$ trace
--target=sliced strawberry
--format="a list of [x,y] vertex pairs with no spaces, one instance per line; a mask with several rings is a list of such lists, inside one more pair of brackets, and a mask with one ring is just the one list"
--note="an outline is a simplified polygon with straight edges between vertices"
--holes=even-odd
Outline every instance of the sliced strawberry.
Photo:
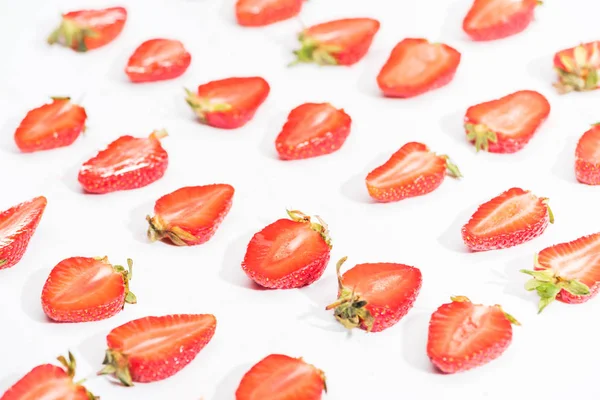
[[157,81],[173,79],[182,75],[187,69],[191,62],[191,56],[180,41],[167,39],[152,39],[146,41],[139,46],[130,57],[127,65],[125,71],[131,81],[136,83]]
[[584,133],[578,142],[575,155],[575,170],[578,181],[590,185],[600,185],[600,124],[595,124],[593,127]]
[[323,391],[327,392],[326,381],[324,372],[298,358],[293,358],[285,355],[271,354],[254,365],[242,378],[235,395],[235,400],[254,400],[258,399],[281,400],[321,400]]
[[548,116],[551,108],[547,99],[540,93],[528,90],[523,90],[508,95],[501,98],[485,102],[468,108],[465,118],[465,128],[468,140],[474,143],[476,151],[484,150],[495,153],[513,153],[522,149],[531,139],[535,133]]
[[512,340],[512,324],[520,325],[516,319],[503,311],[499,305],[489,306],[472,304],[469,299],[463,296],[452,297],[452,302],[441,306],[432,314],[429,327],[427,353],[433,364],[444,373],[454,373],[468,370],[485,364],[499,357],[508,347]]
[[166,131],[162,130],[153,132],[148,138],[137,138],[127,135],[121,137],[109,144],[107,148],[99,152],[96,156],[84,163],[79,173],[78,179],[80,183],[87,192],[100,194],[123,190],[129,190],[146,186],[162,177],[168,165],[168,155],[161,145],[160,139],[168,135]]
[[548,205],[548,199],[537,197],[533,194],[520,188],[512,188],[480,206],[466,225],[462,229],[463,242],[473,251],[482,251],[509,248],[526,242],[535,238],[544,232],[549,222],[554,223],[554,217]]
[[302,46],[300,50],[293,51],[297,58],[292,64],[301,63],[316,63],[320,65],[351,65],[361,60],[369,49],[375,35],[380,27],[379,21],[368,18],[347,18],[314,25],[300,33],[298,39]]
[[473,40],[480,41],[486,41],[500,39],[517,34],[525,30],[534,18],[534,11],[536,6],[541,3],[537,0],[475,0],[471,8],[463,21],[463,29]]
[[151,218],[147,217],[149,223],[148,236],[151,241],[161,240],[167,238],[173,243],[180,246],[189,245],[196,245],[204,243],[212,237],[231,208],[234,191],[232,186],[225,184],[214,184],[204,186],[184,187],[164,196],[157,200],[154,208],[155,216]]
[[47,201],[45,197],[41,196],[26,202],[21,203],[7,210],[0,213],[0,270],[12,267],[20,261],[24,254],[28,246],[30,239],[35,232],[46,207]]
[[302,6],[304,0],[237,0],[235,8],[236,16],[238,22],[240,26],[254,27],[265,26],[294,17],[300,13]]
[[330,258],[331,240],[326,224],[317,216],[317,222],[312,222],[310,217],[298,211],[288,211],[289,219],[281,219],[269,225],[254,235],[249,244],[241,267],[247,275],[258,284],[264,287],[275,289],[284,289],[297,288],[309,285],[316,281],[323,273]]
[[390,263],[373,263],[359,264],[340,276],[341,265],[346,261],[346,256],[337,263],[338,287],[338,300],[325,308],[334,310],[334,314],[337,320],[348,329],[359,327],[371,332],[377,332],[382,331],[396,324],[412,307],[420,290],[422,282],[422,276],[419,269],[402,264]]
[[81,132],[85,130],[85,124],[87,116],[84,108],[71,102],[69,97],[52,97],[52,103],[45,104],[28,112],[15,132],[14,138],[17,146],[22,152],[31,152],[52,149],[71,145],[79,136]]
[[540,297],[539,308],[539,313],[549,304],[556,299],[565,303],[577,304],[586,302],[598,294],[600,290],[600,233],[585,236],[572,241],[547,247],[536,255],[533,271],[525,270],[520,271],[534,277],[524,285],[527,291],[536,290]]
[[214,127],[226,129],[234,129],[242,126],[252,119],[257,109],[266,99],[270,91],[270,85],[261,77],[245,77],[243,78],[230,78],[213,81],[199,86],[196,94],[186,89],[187,96],[186,101],[197,115],[201,122]]
[[558,75],[559,80],[554,85],[560,93],[567,93],[573,91],[588,91],[598,89],[600,85],[600,41],[586,43],[572,48],[562,50],[556,53],[554,59],[554,67]]
[[377,76],[377,82],[384,95],[389,97],[410,98],[446,85],[452,80],[461,60],[461,55],[456,49],[441,43],[431,43],[425,39],[408,38],[397,44],[392,51],[389,58]]
[[43,288],[41,297],[43,310],[50,319],[59,322],[84,322],[101,320],[114,316],[123,309],[125,303],[135,304],[137,300],[134,294],[129,291],[129,282],[132,277],[132,259],[128,260],[128,270],[119,265],[111,265],[106,258],[71,257],[62,261],[53,268]]
[[62,367],[50,364],[46,364],[40,365],[34,368],[11,387],[0,397],[0,400],[98,400],[99,398],[87,391],[85,387],[78,383],[74,383],[73,379],[75,374],[76,360],[69,351],[68,360],[64,357],[58,357]]
[[79,52],[84,52],[101,47],[113,41],[121,32],[127,19],[127,12],[125,8],[121,7],[113,7],[104,9],[75,11],[63,14],[61,25],[49,36],[47,40],[49,44],[53,44],[58,43]]
[[350,116],[341,109],[337,109],[329,103],[306,103],[297,107],[291,111],[286,122],[276,140],[276,148],[280,158],[284,160],[306,159],[332,153],[341,148],[349,134],[352,120]]
[[424,144],[416,142],[409,142],[403,146],[385,163],[375,169],[367,175],[366,180],[367,188],[371,197],[380,202],[387,202],[398,201],[406,198],[423,195],[431,192],[440,186],[447,174],[456,178],[462,177],[458,167],[450,161],[448,156],[435,154]]
[[210,314],[176,314],[157,317],[152,316],[133,320],[112,330],[107,337],[108,349],[103,363],[105,367],[98,373],[104,375],[114,375],[124,386],[133,386],[133,382],[152,382],[165,379],[175,374],[189,364],[212,338],[216,328],[216,318]]

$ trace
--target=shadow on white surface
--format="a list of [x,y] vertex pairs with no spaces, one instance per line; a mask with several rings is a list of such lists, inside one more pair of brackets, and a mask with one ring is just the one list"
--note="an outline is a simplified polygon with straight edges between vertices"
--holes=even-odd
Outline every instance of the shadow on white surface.
[[[281,111],[269,116],[270,120],[268,124],[267,131],[263,136],[264,137],[260,140],[259,149],[261,154],[269,159],[287,162],[283,160],[280,160],[276,149],[275,142],[278,136],[287,120],[287,117],[290,111]],[[288,162],[301,161],[303,160],[292,160]]]
[[576,143],[571,143],[574,141],[569,137],[564,147],[558,155],[556,161],[551,170],[552,174],[561,180],[571,183],[577,183],[577,181],[574,170],[575,166],[575,153]]
[[381,99],[385,99],[377,84],[377,77],[381,69],[387,60],[392,49],[387,49],[384,51],[379,50],[377,51],[370,51],[367,57],[363,58],[357,65],[362,67],[363,70],[358,80],[357,85],[359,92],[370,97],[373,97]]
[[376,168],[384,164],[390,157],[392,153],[380,153],[379,155],[371,160],[360,173],[354,175],[347,181],[343,183],[340,189],[341,194],[348,199],[359,203],[368,204],[380,204],[371,198],[368,192],[365,181],[366,178],[369,173]]
[[469,36],[462,30],[462,23],[472,3],[472,0],[459,0],[454,2],[449,6],[447,8],[446,17],[440,31],[440,38],[429,38],[432,40],[437,39],[443,41],[447,44],[454,47],[455,43],[453,42],[461,42],[470,41]]
[[24,313],[31,319],[36,322],[43,323],[49,323],[51,322],[47,317],[43,311],[41,303],[41,295],[44,284],[49,275],[50,271],[51,270],[41,269],[32,273],[27,279],[24,285],[21,296],[21,307]]
[[[306,320],[308,324],[316,328],[334,332],[341,332],[348,331],[341,324],[336,321],[333,315],[333,310],[325,310],[325,307],[336,300],[337,296],[337,278],[331,274],[331,276],[323,277],[311,285],[303,288],[299,289],[300,293],[308,297],[311,303],[310,310],[299,316],[299,320]],[[330,260],[330,267],[333,266]]]
[[548,86],[548,90],[550,91],[554,90],[551,85],[553,83],[557,80],[556,74],[553,70],[553,55],[549,54],[534,59],[527,64],[526,68],[527,74],[536,80],[543,83]]
[[236,391],[240,383],[242,378],[249,369],[254,365],[250,363],[246,363],[237,366],[230,371],[217,385],[212,399],[216,400],[225,399],[233,399]]
[[135,207],[129,214],[129,219],[127,226],[134,240],[144,244],[149,244],[150,242],[147,236],[148,224],[146,220],[146,216],[154,216],[154,205],[155,201],[149,200]]
[[106,338],[108,332],[101,331],[85,339],[77,348],[78,351],[86,362],[91,366],[93,371],[101,369],[102,363],[106,349],[107,349]]
[[21,120],[19,117],[7,119],[6,123],[1,126],[0,131],[0,149],[8,153],[15,154],[20,154],[20,151],[16,145],[14,139],[15,129],[18,127]]
[[464,117],[466,110],[457,110],[453,112],[445,115],[440,118],[439,125],[443,133],[450,137],[453,140],[457,142],[460,146],[473,148],[474,153],[474,148],[472,144],[470,144],[466,138],[466,135],[464,127]]
[[524,286],[527,280],[530,279],[526,274],[520,272],[521,269],[533,269],[533,255],[529,254],[517,258],[509,262],[506,267],[503,282],[495,282],[504,287],[504,293],[521,299],[531,303],[533,308],[537,303],[537,295],[533,292],[529,292],[525,290]]
[[246,276],[242,269],[241,264],[245,255],[247,246],[255,232],[253,231],[245,234],[239,237],[230,243],[225,251],[224,260],[221,269],[219,273],[219,277],[230,284],[240,287],[253,290],[269,290],[262,287]]
[[17,373],[12,372],[0,378],[0,393],[4,393],[7,390],[19,380],[22,376]]
[[426,353],[429,321],[431,314],[423,312],[416,312],[412,311],[399,322],[402,326],[402,352],[404,360],[413,368],[429,373],[436,373],[435,369],[431,363]]
[[459,213],[454,221],[437,240],[442,246],[451,251],[461,253],[470,253],[470,250],[467,248],[462,239],[462,235],[461,231],[463,226],[467,223],[475,211],[477,210],[478,204],[473,204],[473,205],[464,209]]
[[237,20],[235,14],[235,1],[231,0],[222,1],[222,5],[219,9],[218,14],[221,18],[221,19],[229,24],[237,25]]
[[77,194],[86,194],[78,180],[78,175],[81,167],[85,161],[90,158],[86,158],[81,160],[81,162],[76,164],[71,167],[67,168],[61,178],[61,181],[64,185],[67,188],[71,191]]

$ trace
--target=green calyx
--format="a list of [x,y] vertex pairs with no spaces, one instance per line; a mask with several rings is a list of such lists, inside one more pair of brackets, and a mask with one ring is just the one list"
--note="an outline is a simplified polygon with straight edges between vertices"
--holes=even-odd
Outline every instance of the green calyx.
[[298,38],[301,45],[300,49],[293,52],[296,57],[296,59],[288,65],[291,66],[302,63],[315,63],[319,65],[337,65],[338,62],[334,55],[338,53],[342,50],[340,46],[322,44],[315,40],[307,36],[303,33],[299,33]]
[[1,260],[0,261],[0,267],[1,267],[7,263],[9,261],[5,259]]
[[55,101],[70,101],[71,98],[70,97],[58,96],[51,96],[51,99]]
[[224,103],[211,103],[210,100],[199,97],[197,94],[185,88],[186,95],[186,99],[185,99],[188,104],[197,115],[200,121],[206,122],[206,114],[214,112],[224,112],[229,110],[232,108],[230,104]]
[[296,210],[285,210],[290,218],[291,219],[297,222],[308,223],[311,229],[319,233],[331,250],[332,246],[332,241],[328,227],[326,223],[321,217],[317,216],[313,217],[317,220],[317,222],[313,222],[312,218],[300,211]]
[[176,226],[170,228],[168,225],[158,214],[153,217],[147,216],[146,219],[148,221],[149,225],[147,233],[148,239],[152,242],[167,238],[174,244],[180,246],[187,246],[189,242],[193,242],[198,241],[196,237],[190,233]]
[[443,155],[440,157],[443,157],[446,161],[446,167],[448,175],[455,178],[462,178],[463,176],[460,171],[457,165],[452,162],[448,155]]
[[354,289],[349,289],[343,285],[343,279],[340,271],[341,267],[348,258],[344,257],[337,262],[336,271],[338,279],[338,286],[339,298],[333,303],[327,306],[326,310],[334,309],[334,316],[342,325],[348,329],[352,329],[363,325],[367,327],[367,332],[372,330],[374,319],[370,312],[366,309],[367,301],[361,299],[359,294],[355,293]]
[[132,278],[133,259],[127,259],[127,268],[120,265],[111,265],[109,262],[107,257],[95,257],[95,259],[103,263],[111,266],[115,272],[119,273],[122,277],[124,283],[125,289],[125,303],[132,304],[137,304],[137,299],[134,293],[129,290],[129,283]]
[[[538,306],[538,313],[541,313],[548,305],[554,301],[561,290],[565,290],[573,295],[580,296],[590,295],[590,290],[588,286],[577,280],[573,279],[566,279],[556,275],[555,271],[550,268],[539,270],[519,270],[533,278],[525,283],[525,289],[528,291],[536,290],[540,298]],[[535,265],[539,266],[537,253],[535,259]]]
[[[500,305],[495,305],[495,307],[499,308],[510,323],[514,325],[521,326],[520,322],[514,317],[510,314],[505,312]],[[468,297],[464,296],[454,296],[450,299],[454,302],[460,302],[471,303],[470,299]]]
[[104,368],[98,372],[98,375],[109,375],[114,377],[120,381],[125,386],[131,387],[133,384],[129,368],[128,356],[117,351],[116,350],[108,349],[105,354],[105,358],[103,362]]
[[549,219],[549,223],[554,224],[555,220],[554,214],[553,213],[549,205],[549,199],[547,198],[543,198],[542,201],[544,205],[546,205],[548,211]]
[[[74,378],[76,371],[76,362],[75,358],[69,350],[67,358],[62,355],[56,358],[60,363],[66,370],[68,376],[72,379]],[[86,389],[86,393],[89,400],[99,400],[99,397],[94,396],[93,394]],[[75,383],[76,385],[81,386],[85,379]]]
[[486,126],[482,124],[474,124],[466,123],[465,127],[467,131],[467,138],[470,142],[474,142],[477,153],[481,150],[488,151],[489,147],[489,142],[497,143],[497,136],[496,132],[492,131]]
[[583,43],[573,49],[573,56],[561,55],[560,60],[563,68],[555,68],[559,79],[554,85],[558,92],[562,94],[574,91],[588,91],[597,89],[600,82],[600,49],[596,43],[590,52]]
[[53,31],[47,39],[47,41],[50,45],[57,43],[73,49],[78,52],[85,52],[88,50],[84,40],[88,38],[98,37],[98,33],[92,29],[80,26],[72,20],[65,18],[64,17],[59,27]]

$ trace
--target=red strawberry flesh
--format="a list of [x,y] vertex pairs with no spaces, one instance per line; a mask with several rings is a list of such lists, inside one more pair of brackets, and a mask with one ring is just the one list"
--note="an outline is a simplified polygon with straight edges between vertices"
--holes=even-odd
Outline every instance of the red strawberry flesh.
[[151,39],[141,44],[135,51],[129,59],[125,72],[133,82],[146,82],[173,79],[183,74],[191,63],[191,55],[186,50],[180,41],[167,39]]
[[10,388],[0,398],[2,400],[90,400],[85,388],[73,383],[73,379],[61,367],[49,364],[45,364],[36,367]]
[[494,40],[504,38],[518,33],[526,29],[533,19],[534,15],[534,9],[538,4],[538,0],[476,0],[463,22],[463,28],[468,35],[474,40]]
[[575,170],[578,181],[590,185],[600,185],[600,125],[596,125],[584,133],[577,144],[576,153]]

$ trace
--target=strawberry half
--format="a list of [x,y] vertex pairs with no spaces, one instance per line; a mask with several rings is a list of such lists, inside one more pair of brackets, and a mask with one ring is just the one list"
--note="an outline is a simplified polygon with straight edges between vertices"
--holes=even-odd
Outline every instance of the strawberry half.
[[375,35],[381,26],[378,20],[367,18],[347,18],[318,24],[304,30],[298,37],[302,47],[294,52],[297,58],[292,64],[303,63],[315,63],[321,65],[352,65],[361,60],[369,49]]
[[57,148],[71,145],[85,129],[85,124],[87,116],[84,108],[71,102],[69,97],[52,97],[52,103],[47,104],[29,111],[15,132],[14,137],[17,147],[23,152],[32,152]]
[[463,296],[452,297],[452,302],[442,305],[432,314],[429,326],[427,349],[428,356],[433,364],[441,371],[445,373],[453,373],[465,371],[485,364],[499,357],[508,347],[512,340],[512,324],[521,325],[518,321],[509,314],[505,313],[499,305],[489,306],[474,304],[467,298]]
[[152,39],[142,43],[129,58],[125,71],[131,81],[136,83],[157,81],[173,79],[182,75],[187,69],[191,62],[191,56],[180,41],[167,39]]
[[538,0],[475,0],[471,8],[463,21],[463,29],[474,41],[486,41],[500,39],[517,34],[525,30],[533,20],[535,7],[542,3]]
[[201,122],[210,126],[226,129],[234,129],[242,126],[252,119],[257,109],[266,99],[270,91],[270,85],[261,77],[244,77],[242,78],[230,78],[213,81],[199,86],[196,94],[186,89],[187,96],[186,100]]
[[165,379],[175,374],[189,364],[213,337],[216,327],[216,318],[210,314],[176,314],[158,317],[151,316],[131,321],[112,330],[107,337],[108,349],[103,363],[105,367],[98,373],[102,375],[114,375],[124,386],[133,386],[133,382],[147,383]]
[[236,391],[235,400],[242,400],[269,399],[276,400],[321,400],[323,391],[327,392],[326,380],[324,372],[298,358],[293,358],[285,355],[271,354],[254,365],[243,377]]
[[28,246],[30,239],[35,232],[46,207],[47,201],[45,197],[41,196],[26,202],[21,203],[7,210],[0,213],[0,270],[12,267],[20,261],[24,254]]
[[474,144],[477,151],[483,150],[495,153],[513,153],[522,149],[531,139],[548,116],[551,108],[547,99],[540,93],[528,90],[523,90],[508,95],[501,98],[485,102],[468,108],[465,118],[465,128],[468,140]]
[[435,154],[424,144],[416,142],[409,142],[403,146],[385,163],[375,169],[367,175],[366,180],[367,189],[371,197],[380,202],[388,202],[397,201],[407,198],[423,195],[431,192],[440,186],[447,174],[456,178],[461,178],[462,176],[457,166],[451,162],[448,156]]
[[162,130],[153,132],[148,138],[137,138],[127,135],[121,137],[109,144],[107,148],[101,151],[94,157],[84,163],[79,173],[78,179],[80,183],[87,192],[101,194],[117,191],[134,189],[146,186],[161,178],[164,174],[168,165],[168,154],[161,145],[160,140],[168,135],[166,131]]
[[105,9],[73,11],[62,15],[62,21],[59,27],[53,31],[47,40],[49,44],[53,44],[57,43],[70,48],[78,52],[84,52],[101,47],[113,41],[121,32],[127,19],[127,12],[125,8],[121,7],[114,7]]
[[59,322],[81,322],[96,321],[112,317],[123,309],[125,303],[133,304],[137,302],[136,296],[129,290],[129,282],[132,277],[132,259],[127,259],[128,269],[118,265],[111,265],[106,257],[91,258],[85,257],[71,257],[62,261],[53,268],[43,288],[41,297],[43,310],[50,319]]
[[168,239],[173,243],[180,246],[201,244],[206,242],[212,237],[231,208],[234,191],[232,186],[225,184],[215,184],[204,186],[184,187],[164,196],[157,200],[154,208],[155,216],[146,218],[149,223],[148,236],[151,241]]
[[68,361],[64,356],[57,357],[62,367],[51,364],[46,364],[40,365],[34,368],[11,387],[0,397],[0,400],[35,400],[39,399],[48,400],[100,400],[79,383],[75,383],[74,380],[76,365],[76,360],[70,352],[68,354]]
[[600,41],[586,43],[572,48],[562,50],[556,53],[554,57],[554,68],[558,75],[558,81],[554,85],[560,93],[567,93],[573,91],[588,91],[600,88]]
[[600,124],[595,124],[592,128],[585,132],[579,140],[577,146],[575,156],[575,172],[578,181],[589,185],[600,185]]
[[326,310],[334,309],[335,318],[348,329],[359,327],[370,332],[380,332],[394,325],[404,317],[412,307],[419,293],[422,283],[422,276],[419,269],[402,264],[390,263],[373,263],[359,264],[341,275],[339,270],[348,257],[344,257],[337,264],[338,288],[338,300],[326,307]]
[[536,254],[533,271],[525,270],[520,271],[534,277],[524,285],[527,291],[536,290],[540,297],[539,308],[539,313],[549,304],[556,299],[564,303],[577,304],[586,302],[598,294],[600,287],[600,232],[576,239],[570,242],[563,243],[548,247]]
[[297,107],[291,111],[286,122],[278,136],[275,143],[277,152],[282,160],[289,160],[304,159],[329,154],[335,152],[343,145],[350,132],[352,118],[342,109],[337,109],[329,103],[306,103]]
[[328,263],[332,246],[327,225],[318,215],[314,223],[310,217],[298,211],[288,211],[289,219],[281,219],[269,225],[254,235],[248,245],[246,253],[242,264],[242,268],[249,278],[264,287],[274,289],[286,289],[303,287],[311,284],[321,277]]
[[430,43],[427,39],[413,38],[407,38],[396,45],[392,51],[387,61],[377,76],[377,83],[384,95],[389,97],[410,98],[447,85],[453,78],[461,60],[461,54],[456,49],[441,43]]
[[530,192],[519,188],[512,188],[480,206],[468,222],[462,229],[463,242],[473,251],[483,251],[508,248],[527,242],[541,235],[545,230],[549,222],[554,224],[554,217],[548,204],[548,199],[537,197]]
[[235,7],[236,17],[239,25],[249,27],[257,27],[264,26],[292,18],[299,14],[304,0],[237,0]]

